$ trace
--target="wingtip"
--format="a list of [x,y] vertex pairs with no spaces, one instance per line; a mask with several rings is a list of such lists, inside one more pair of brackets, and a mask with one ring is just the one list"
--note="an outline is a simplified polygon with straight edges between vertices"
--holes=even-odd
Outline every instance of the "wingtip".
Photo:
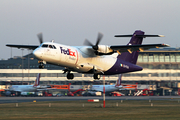
[[160,37],[166,37],[163,35],[157,35]]
[[166,44],[162,44],[166,47],[170,47],[170,45]]

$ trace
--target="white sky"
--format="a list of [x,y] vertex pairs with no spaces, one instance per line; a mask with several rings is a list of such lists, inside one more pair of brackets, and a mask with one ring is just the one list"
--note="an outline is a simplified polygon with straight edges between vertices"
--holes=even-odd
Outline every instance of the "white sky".
[[[1,40],[0,49],[0,59],[7,59],[11,57],[11,48],[4,46],[7,44],[28,44],[39,45],[39,42],[37,38],[37,33],[43,32],[44,41],[50,41],[53,39],[57,42],[63,44],[78,46],[83,45],[84,40],[87,38],[93,43],[95,43],[97,37],[98,31],[104,34],[103,38],[100,44],[115,45],[120,45],[127,44],[130,38],[115,38],[114,35],[117,34],[132,34],[136,30],[140,30],[144,31],[148,34],[161,34],[166,36],[163,38],[146,38],[143,43],[145,44],[150,43],[164,43],[168,44],[172,47],[180,47],[180,42],[178,42],[180,39],[180,0],[0,0],[0,42]],[[12,56],[22,56],[22,51],[16,48],[12,48]],[[23,55],[27,54],[27,50],[25,50]]]

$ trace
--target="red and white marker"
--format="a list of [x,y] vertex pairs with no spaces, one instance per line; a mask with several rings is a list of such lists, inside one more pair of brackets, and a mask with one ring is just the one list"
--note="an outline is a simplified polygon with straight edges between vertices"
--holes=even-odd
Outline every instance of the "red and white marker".
[[99,102],[99,99],[88,99],[88,102]]

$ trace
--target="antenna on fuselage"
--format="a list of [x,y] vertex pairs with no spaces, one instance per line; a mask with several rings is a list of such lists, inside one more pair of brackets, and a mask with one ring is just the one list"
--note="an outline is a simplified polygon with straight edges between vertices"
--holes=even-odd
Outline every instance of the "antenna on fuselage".
[[51,40],[52,43],[54,43],[54,40]]

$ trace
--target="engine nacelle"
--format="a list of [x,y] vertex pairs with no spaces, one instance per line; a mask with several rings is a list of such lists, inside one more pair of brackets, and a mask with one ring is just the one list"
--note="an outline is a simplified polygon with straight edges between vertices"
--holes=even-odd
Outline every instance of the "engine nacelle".
[[108,46],[106,45],[98,45],[98,52],[103,53],[110,53],[114,51]]

